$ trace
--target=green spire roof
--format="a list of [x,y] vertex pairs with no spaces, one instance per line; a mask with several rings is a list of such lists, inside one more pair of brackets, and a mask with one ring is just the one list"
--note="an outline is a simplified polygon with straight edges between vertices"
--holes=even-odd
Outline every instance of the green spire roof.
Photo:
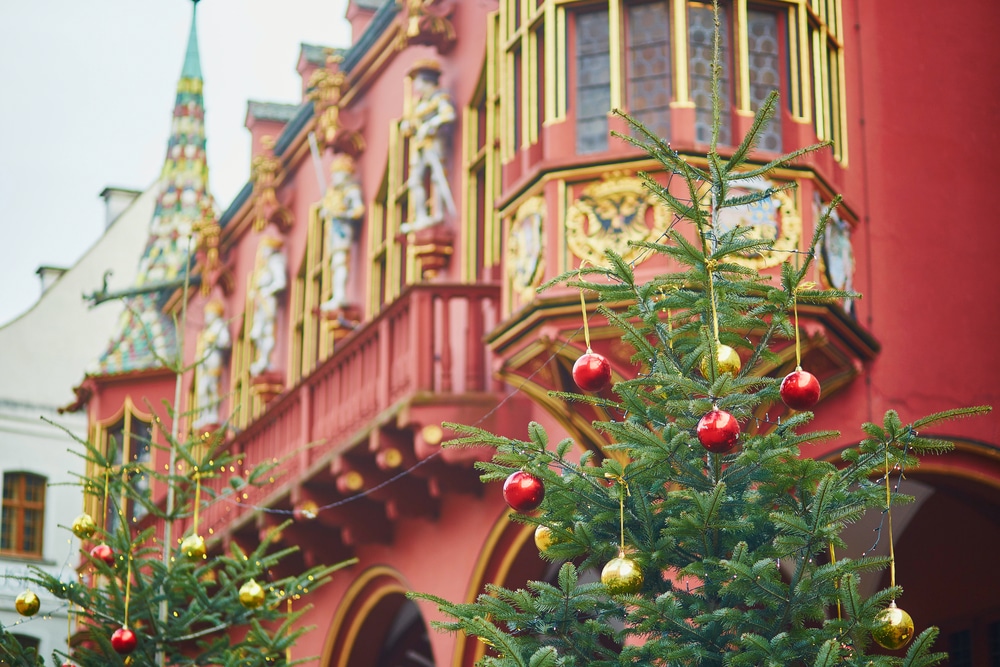
[[162,284],[163,288],[131,297],[119,323],[118,332],[98,361],[96,374],[110,374],[158,368],[176,358],[177,337],[172,316],[162,311],[165,300],[175,289],[189,263],[188,239],[194,232],[194,225],[212,205],[209,193],[202,82],[196,30],[196,12],[193,12],[190,34],[182,73],[178,83],[166,156],[158,184],[159,193],[150,226],[149,240],[140,261],[135,287],[147,289]]
[[182,70],[181,78],[198,79],[202,78],[198,45],[196,25],[196,20],[197,0],[194,0],[190,31],[187,45],[185,59]]

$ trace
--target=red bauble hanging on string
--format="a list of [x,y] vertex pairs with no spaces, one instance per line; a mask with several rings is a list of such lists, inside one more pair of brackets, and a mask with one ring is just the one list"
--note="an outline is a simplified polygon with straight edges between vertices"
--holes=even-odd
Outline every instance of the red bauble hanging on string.
[[598,392],[607,386],[611,379],[611,367],[608,359],[599,353],[594,353],[589,347],[587,352],[578,358],[573,367],[572,373],[574,381],[582,390],[590,392]]
[[542,502],[545,492],[542,480],[524,471],[515,471],[505,481],[503,487],[503,496],[508,505],[515,511],[525,513],[536,509]]
[[113,567],[115,558],[111,547],[105,544],[99,544],[90,549],[90,556],[96,560],[101,560],[110,567]]
[[735,417],[727,412],[714,408],[702,417],[697,426],[697,435],[700,443],[708,451],[714,453],[726,453],[734,447],[740,435],[740,427]]
[[784,403],[790,408],[797,410],[807,410],[813,407],[818,402],[821,392],[820,383],[814,375],[798,367],[783,379],[780,386],[780,395]]
[[137,647],[137,638],[134,632],[126,627],[122,627],[114,631],[110,641],[113,649],[120,654],[129,654]]

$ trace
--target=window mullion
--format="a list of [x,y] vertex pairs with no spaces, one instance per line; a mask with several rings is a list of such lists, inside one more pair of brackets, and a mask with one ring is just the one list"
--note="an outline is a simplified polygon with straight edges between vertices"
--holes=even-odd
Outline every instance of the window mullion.
[[737,36],[736,45],[737,52],[735,77],[737,77],[737,85],[738,95],[737,108],[740,113],[747,114],[752,114],[750,88],[750,71],[747,4],[746,0],[734,0],[735,32]]

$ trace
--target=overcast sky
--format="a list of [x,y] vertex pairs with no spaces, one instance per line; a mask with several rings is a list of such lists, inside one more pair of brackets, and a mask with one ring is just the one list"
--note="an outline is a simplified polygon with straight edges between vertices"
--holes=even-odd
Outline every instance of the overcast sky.
[[[107,185],[144,190],[157,178],[165,156],[176,86],[180,74],[192,14],[190,0],[0,0],[0,286],[0,326],[27,310],[41,294],[36,270],[40,265],[71,266],[100,235],[104,224],[104,204],[98,195]],[[249,178],[249,134],[244,125],[247,100],[300,103],[301,83],[295,68],[301,42],[342,47],[349,45],[349,26],[344,18],[347,0],[204,0],[198,4],[198,31],[204,87],[209,185],[219,207],[225,209]]]

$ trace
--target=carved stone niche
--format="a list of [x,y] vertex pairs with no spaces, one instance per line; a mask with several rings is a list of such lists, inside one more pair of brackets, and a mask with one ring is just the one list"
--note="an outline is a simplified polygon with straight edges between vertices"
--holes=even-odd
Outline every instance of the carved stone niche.
[[439,224],[413,232],[411,251],[418,264],[422,279],[426,281],[432,280],[443,270],[447,267],[454,252],[454,230],[441,224]]

